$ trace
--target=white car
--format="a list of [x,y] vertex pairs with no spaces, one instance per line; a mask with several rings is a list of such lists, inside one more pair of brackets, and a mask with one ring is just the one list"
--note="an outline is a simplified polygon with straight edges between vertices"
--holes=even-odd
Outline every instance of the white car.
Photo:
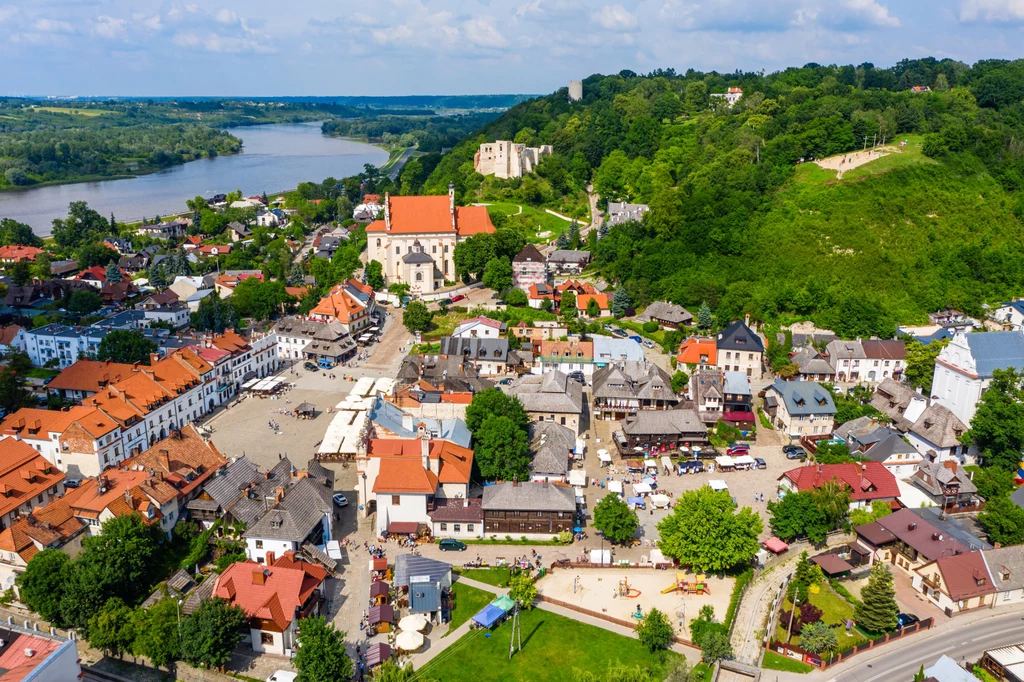
[[653,349],[655,346],[654,342],[649,339],[645,339],[641,342],[643,346],[649,349]]
[[294,672],[282,670],[278,670],[269,677],[267,678],[267,682],[294,682],[298,679],[298,674]]
[[332,498],[335,504],[340,507],[345,507],[349,504],[347,499],[344,494],[339,492],[339,493],[334,494]]

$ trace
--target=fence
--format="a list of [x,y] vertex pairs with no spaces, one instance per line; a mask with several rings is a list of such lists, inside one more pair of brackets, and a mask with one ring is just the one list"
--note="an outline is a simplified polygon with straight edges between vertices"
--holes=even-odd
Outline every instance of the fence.
[[772,641],[768,649],[775,652],[805,663],[823,670],[831,667],[859,653],[877,647],[923,630],[930,629],[934,624],[934,619],[930,617],[905,627],[894,633],[890,633],[856,646],[849,650],[826,660],[817,655],[796,646],[776,641]]
[[[637,623],[636,619],[629,621],[613,617],[603,613],[589,610],[573,604],[539,594],[536,599],[541,602],[545,602],[555,606],[576,612],[611,623],[630,630],[635,630]],[[681,637],[675,636],[671,639],[675,643],[691,647],[698,648],[693,642]]]

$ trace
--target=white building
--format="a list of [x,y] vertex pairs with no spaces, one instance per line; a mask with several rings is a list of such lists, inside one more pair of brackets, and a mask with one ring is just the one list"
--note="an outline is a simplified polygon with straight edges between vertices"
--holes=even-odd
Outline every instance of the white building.
[[456,327],[452,334],[453,338],[499,338],[505,332],[506,328],[505,323],[483,316],[479,316],[465,320]]
[[493,143],[487,142],[481,144],[474,158],[474,169],[482,175],[493,175],[499,179],[519,178],[534,171],[537,165],[544,157],[549,156],[553,153],[553,147],[549,145],[543,145],[539,147],[528,147],[524,144],[515,143],[511,141],[499,140]]
[[958,333],[936,359],[932,388],[932,393],[939,404],[948,408],[963,424],[970,424],[982,394],[989,384],[995,369],[1014,368],[1018,370],[1024,369],[1024,333],[1018,331],[968,333]]
[[831,434],[835,415],[837,411],[830,391],[815,382],[806,381],[788,382],[777,378],[775,383],[768,387],[765,400],[765,408],[766,412],[778,429],[785,435],[795,439],[805,436],[811,436]]

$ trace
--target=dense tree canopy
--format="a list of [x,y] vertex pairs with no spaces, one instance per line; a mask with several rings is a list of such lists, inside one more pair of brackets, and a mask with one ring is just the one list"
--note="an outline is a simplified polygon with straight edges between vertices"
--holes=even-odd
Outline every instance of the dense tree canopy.
[[633,537],[639,525],[639,520],[635,511],[615,493],[609,493],[594,506],[594,527],[603,533],[606,538],[613,542],[625,542]]
[[973,439],[985,464],[1001,468],[1009,472],[1015,472],[1024,450],[1024,389],[1021,385],[1022,377],[1014,368],[994,371],[989,387],[983,393],[969,431],[968,438]]
[[156,352],[157,346],[154,342],[145,337],[139,330],[114,330],[107,334],[101,341],[97,350],[97,359],[103,361],[110,361],[130,364],[138,362],[145,364],[150,364],[150,354]]
[[691,567],[698,572],[715,572],[725,570],[750,560],[759,548],[758,537],[763,528],[761,518],[747,506],[739,510],[727,491],[713,491],[708,485],[699,489],[685,492],[678,498],[671,513],[657,525],[661,540],[659,546],[666,555],[678,559],[681,565]]

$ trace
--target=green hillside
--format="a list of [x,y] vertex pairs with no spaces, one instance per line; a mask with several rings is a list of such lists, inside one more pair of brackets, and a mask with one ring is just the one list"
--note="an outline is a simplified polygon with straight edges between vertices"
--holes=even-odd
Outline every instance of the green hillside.
[[[807,318],[845,334],[891,333],[896,323],[922,321],[927,312],[950,306],[977,313],[982,303],[1024,292],[1024,273],[1016,247],[1021,241],[1024,116],[1024,62],[985,61],[970,67],[952,60],[904,61],[891,68],[810,65],[773,74],[628,73],[584,80],[584,101],[569,104],[565,90],[518,105],[446,154],[424,183],[426,192],[441,193],[454,181],[461,201],[507,201],[566,210],[583,202],[587,182],[606,200],[640,201],[653,208],[642,223],[614,228],[593,247],[596,265],[614,284],[625,287],[636,305],[664,298],[692,307],[706,300],[722,320],[748,312],[763,319]],[[480,141],[511,138],[534,144],[554,144],[555,154],[541,163],[536,175],[512,182],[483,178],[473,171],[471,159]],[[887,155],[842,173],[802,161],[862,151],[866,139],[886,140]],[[732,109],[709,94],[740,86],[745,95]],[[910,92],[913,85],[929,85],[933,92]]]

